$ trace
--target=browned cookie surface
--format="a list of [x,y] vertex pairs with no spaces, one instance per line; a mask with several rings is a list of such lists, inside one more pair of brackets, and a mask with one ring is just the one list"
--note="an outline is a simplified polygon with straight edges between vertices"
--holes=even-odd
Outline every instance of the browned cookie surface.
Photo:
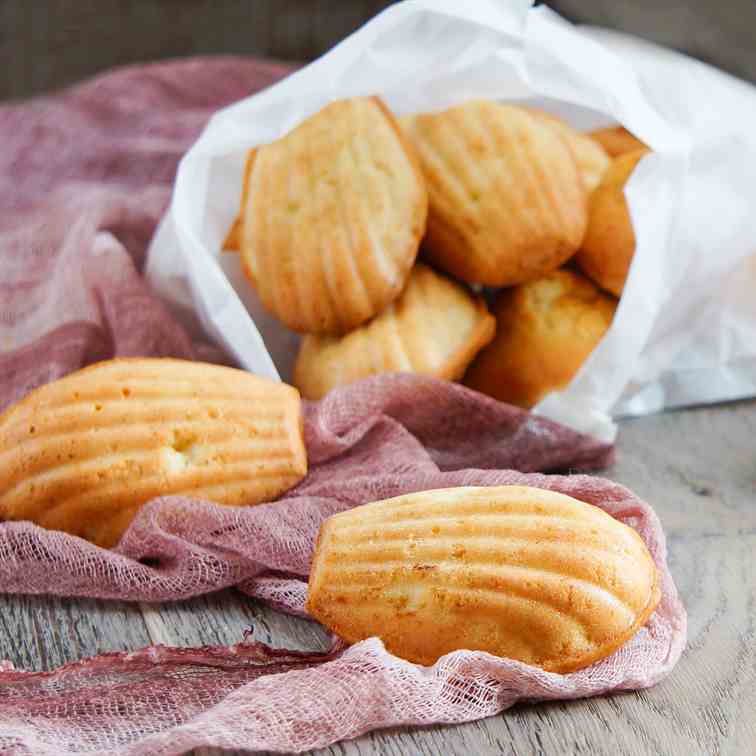
[[426,226],[427,192],[414,152],[389,111],[377,98],[354,98],[331,103],[281,139],[257,149],[249,170],[246,202],[242,213],[241,250],[243,266],[266,308],[287,326],[299,332],[344,333],[378,314],[400,294],[413,263]]
[[590,137],[604,148],[607,154],[611,157],[617,157],[623,154],[636,151],[639,149],[648,149],[647,145],[622,126],[614,126],[595,130],[589,133]]
[[530,280],[558,267],[578,249],[586,226],[586,193],[580,171],[568,143],[553,124],[525,109],[477,99],[437,114],[421,114],[401,121],[416,147],[427,182],[430,201],[427,236],[423,248],[434,263],[464,281],[495,286],[511,285]]
[[249,191],[249,179],[252,167],[254,164],[256,150],[252,148],[247,155],[244,168],[242,184],[242,190],[239,213],[231,226],[223,243],[223,250],[230,252],[239,252],[241,248],[242,226],[242,220],[244,209],[246,205]]
[[656,567],[641,537],[633,530],[596,507],[558,493],[530,487],[506,486],[486,488],[456,488],[415,493],[359,507],[331,517],[322,527],[311,571],[307,611],[350,643],[378,635],[391,653],[421,664],[431,664],[444,654],[459,649],[482,650],[557,672],[577,670],[607,656],[632,637],[654,611],[661,595]]
[[141,506],[155,496],[174,494],[194,496],[229,505],[255,504],[273,499],[304,478],[308,466],[302,435],[301,403],[297,390],[232,368],[181,360],[134,358],[99,363],[37,389],[0,417],[0,518],[12,520],[30,520],[47,528],[67,531],[107,547],[114,546]]
[[306,398],[318,399],[334,388],[380,372],[398,371],[423,373],[452,380],[459,379],[478,351],[490,341],[495,331],[495,322],[482,299],[474,295],[462,285],[421,264],[413,269],[405,289],[397,300],[370,322],[343,336],[309,334],[303,338],[294,370],[294,383]]
[[588,226],[581,248],[575,258],[584,272],[600,286],[616,296],[621,296],[635,250],[635,236],[624,192],[627,181],[642,157],[649,151],[645,148],[626,153],[614,159],[599,185],[590,197]]
[[497,336],[476,358],[465,375],[466,385],[500,400],[526,408],[533,407],[547,392],[565,387],[597,345],[611,324],[617,303],[579,273],[562,269],[520,286],[502,291],[492,309],[497,321]]
[[562,119],[548,112],[533,108],[528,108],[528,112],[546,121],[564,138],[571,150],[581,175],[585,189],[589,194],[599,184],[603,175],[611,164],[611,159],[600,143],[593,139],[589,135],[579,132]]

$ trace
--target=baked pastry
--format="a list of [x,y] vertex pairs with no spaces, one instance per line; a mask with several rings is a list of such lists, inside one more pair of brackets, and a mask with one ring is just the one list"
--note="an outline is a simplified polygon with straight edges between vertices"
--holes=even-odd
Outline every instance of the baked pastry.
[[397,300],[370,322],[343,336],[307,335],[302,339],[294,370],[293,382],[305,398],[318,399],[334,388],[380,372],[399,371],[423,373],[451,380],[459,379],[477,352],[492,339],[495,331],[495,322],[482,299],[473,295],[463,286],[437,273],[425,265],[419,264],[412,271],[406,288]]
[[575,259],[584,272],[601,287],[616,296],[620,296],[635,252],[635,236],[624,193],[625,185],[640,159],[647,153],[645,148],[616,157],[599,185],[589,198],[589,219],[585,237]]
[[537,117],[542,118],[554,128],[568,143],[581,175],[585,189],[589,193],[598,186],[603,175],[610,165],[610,157],[599,143],[587,135],[576,130],[562,119],[544,111],[528,107],[528,111]]
[[231,252],[239,252],[241,248],[242,224],[242,218],[243,210],[246,204],[249,190],[249,178],[256,150],[253,149],[248,152],[243,175],[242,190],[240,206],[240,210],[225,239],[223,245],[223,250]]
[[577,131],[565,123],[556,121],[552,123],[552,127],[557,129],[564,137],[572,151],[582,178],[584,187],[588,193],[592,192],[599,184],[611,161],[607,154],[600,145],[585,135]]
[[427,236],[423,247],[432,263],[465,281],[495,286],[511,285],[530,280],[558,267],[578,249],[586,226],[586,195],[576,162],[566,141],[551,124],[522,108],[477,99],[437,114],[421,114],[405,120],[407,130],[415,144],[427,182],[430,201]]
[[565,387],[602,338],[612,321],[616,305],[615,300],[602,292],[590,281],[578,273],[562,269],[520,286],[501,292],[492,309],[497,321],[497,334],[492,343],[481,352],[469,368],[464,381],[470,387],[506,402],[526,408],[533,407],[547,392]]
[[237,216],[229,230],[222,246],[223,251],[230,252],[237,252],[240,250],[241,238],[241,216]]
[[400,294],[416,256],[426,226],[427,192],[413,149],[389,111],[377,97],[358,97],[331,103],[278,141],[258,148],[251,161],[247,199],[242,216],[241,261],[264,306],[287,326],[298,332],[345,333],[379,313]]
[[659,577],[653,560],[639,534],[599,508],[558,493],[528,486],[483,487],[424,491],[358,507],[330,517],[321,528],[311,570],[307,606],[308,613],[350,643],[378,635],[390,653],[427,666],[446,653],[461,649],[478,650],[514,659],[560,674],[583,668],[611,654],[633,636],[652,614],[660,598]]
[[179,359],[118,359],[99,363],[35,390],[0,417],[0,520],[29,520],[47,528],[66,531],[105,547],[114,547],[141,506],[153,497],[170,494],[190,495],[228,505],[255,504],[275,498],[303,479],[307,469],[299,394],[294,388],[230,368]]
[[611,157],[616,157],[623,154],[636,151],[640,149],[648,149],[647,145],[622,126],[617,126],[599,129],[589,132],[589,136],[595,141],[602,146],[606,153]]

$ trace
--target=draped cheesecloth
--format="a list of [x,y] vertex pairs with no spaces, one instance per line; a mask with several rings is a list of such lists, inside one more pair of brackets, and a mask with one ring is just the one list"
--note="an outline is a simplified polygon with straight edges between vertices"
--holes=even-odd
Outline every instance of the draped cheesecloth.
[[[0,587],[2,591],[154,601],[176,600],[232,585],[285,611],[302,614],[313,543],[323,518],[351,506],[412,491],[459,485],[527,484],[557,490],[599,506],[639,530],[662,573],[663,600],[645,627],[612,656],[576,674],[558,675],[478,652],[453,652],[428,669],[392,657],[375,638],[345,649],[337,642],[329,653],[291,652],[249,642],[226,648],[182,649],[155,647],[129,653],[107,654],[42,674],[19,671],[0,661],[0,753],[175,754],[200,746],[292,751],[325,745],[378,727],[463,721],[495,714],[520,699],[573,698],[652,685],[668,674],[684,649],[686,617],[666,564],[664,534],[652,509],[619,485],[586,475],[546,476],[537,472],[599,468],[611,460],[611,447],[452,384],[418,376],[388,375],[351,386],[305,408],[305,434],[311,471],[302,483],[277,501],[251,508],[226,508],[182,497],[165,497],[145,506],[116,550],[106,551],[74,537],[21,522],[0,523]],[[225,361],[219,350],[191,336],[144,283],[141,274],[147,244],[168,202],[177,162],[213,111],[285,75],[284,66],[234,58],[216,58],[131,68],[105,75],[62,94],[0,109],[0,406],[6,407],[34,388],[94,361],[115,356],[151,355]]]

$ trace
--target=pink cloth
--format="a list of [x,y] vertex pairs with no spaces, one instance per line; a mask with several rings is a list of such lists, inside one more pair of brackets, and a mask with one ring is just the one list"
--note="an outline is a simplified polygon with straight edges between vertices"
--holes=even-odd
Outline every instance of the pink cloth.
[[[357,504],[402,493],[445,486],[523,483],[559,490],[600,506],[639,530],[663,575],[663,600],[645,628],[611,658],[571,675],[556,675],[481,653],[456,652],[425,669],[390,656],[375,638],[347,649],[337,644],[328,654],[304,654],[244,643],[230,648],[175,649],[152,648],[133,653],[104,655],[47,673],[18,672],[0,661],[0,753],[174,754],[200,745],[294,751],[324,745],[382,726],[463,721],[493,714],[523,698],[571,698],[652,685],[672,669],[685,643],[685,616],[666,564],[663,532],[651,508],[619,485],[585,475],[545,476],[528,472],[598,468],[611,460],[612,448],[456,385],[419,376],[389,375],[365,381],[307,406],[305,430],[311,473],[281,500],[252,508],[227,508],[179,497],[164,497],[145,506],[115,551],[106,551],[71,536],[23,523],[0,523],[0,591],[154,600],[183,598],[231,585],[289,612],[302,614],[313,542],[324,517]],[[220,360],[225,357],[210,345],[194,342],[150,291],[139,274],[148,240],[167,202],[177,161],[212,111],[276,79],[286,68],[241,59],[211,59],[132,68],[112,73],[57,96],[0,109],[0,311],[0,405],[7,406],[33,388],[95,360],[117,355],[164,355]]]
[[192,341],[157,298],[152,296],[139,274],[151,236],[168,203],[177,164],[215,110],[276,81],[291,69],[282,65],[235,58],[215,58],[127,68],[110,73],[54,96],[0,109],[0,306],[0,409],[33,387],[95,360],[112,356],[149,355],[222,359],[217,350]]
[[101,549],[81,539],[24,522],[0,523],[0,590],[7,592],[56,594],[147,601],[163,601],[184,598],[243,583],[247,592],[256,593],[253,578],[272,571],[306,577],[315,538],[323,519],[335,512],[380,498],[430,486],[419,482],[429,475],[471,467],[541,470],[595,467],[605,463],[611,448],[556,424],[478,394],[459,385],[419,376],[397,374],[380,376],[335,393],[320,402],[306,405],[305,436],[311,470],[305,480],[276,502],[248,508],[231,508],[181,497],[163,497],[144,507],[115,551]]
[[[0,672],[0,752],[58,755],[71,753],[178,754],[197,746],[295,751],[326,745],[379,727],[464,721],[492,715],[522,699],[568,699],[653,685],[669,673],[684,648],[686,619],[666,563],[663,532],[651,508],[620,485],[586,475],[552,476],[505,471],[438,472],[430,455],[396,422],[383,418],[351,451],[316,469],[304,493],[272,506],[237,511],[244,517],[198,502],[176,501],[173,509],[167,500],[150,508],[126,537],[125,548],[151,540],[167,551],[166,529],[187,535],[187,526],[222,528],[235,544],[247,543],[247,559],[274,562],[292,572],[305,570],[318,520],[327,514],[367,499],[422,489],[460,485],[528,484],[556,490],[595,504],[639,530],[661,571],[663,600],[647,625],[615,654],[586,669],[567,675],[548,673],[514,661],[467,650],[449,654],[427,669],[389,655],[376,638],[326,654],[298,654],[249,643],[229,648],[178,649],[152,648],[129,654],[112,654],[69,665],[52,673]],[[301,610],[305,584],[287,576],[249,580],[243,588],[289,609]],[[384,472],[353,475],[369,461]],[[224,536],[216,531],[202,545]]]

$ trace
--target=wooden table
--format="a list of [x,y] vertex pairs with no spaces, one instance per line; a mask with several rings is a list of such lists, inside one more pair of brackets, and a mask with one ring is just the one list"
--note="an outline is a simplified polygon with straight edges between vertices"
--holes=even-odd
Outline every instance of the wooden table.
[[[604,474],[627,485],[654,505],[667,530],[671,569],[689,614],[689,646],[670,678],[650,691],[567,703],[516,706],[499,716],[461,726],[376,733],[318,752],[324,754],[567,754],[756,754],[756,402],[741,402],[723,406],[672,413],[622,422],[617,465]],[[154,608],[112,602],[0,596],[0,655],[23,669],[49,669],[66,662],[105,651],[136,648],[158,642],[177,645],[228,644],[241,641],[243,630],[253,624],[256,638],[273,644],[305,648],[323,647],[324,635],[315,624],[278,614],[230,590],[206,598]]]

